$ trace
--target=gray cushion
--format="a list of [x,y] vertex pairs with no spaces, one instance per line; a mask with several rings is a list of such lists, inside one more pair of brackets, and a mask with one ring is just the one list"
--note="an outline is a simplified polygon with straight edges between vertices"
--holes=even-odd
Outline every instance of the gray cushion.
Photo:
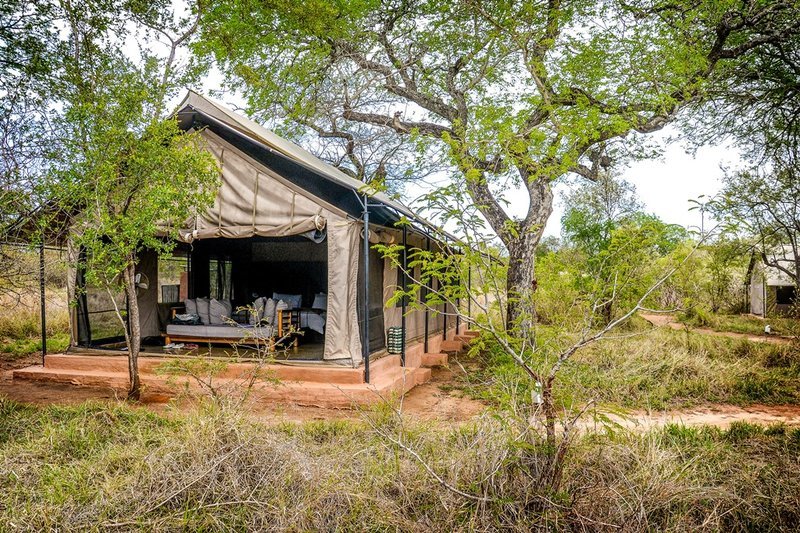
[[248,339],[253,338],[266,339],[272,336],[273,328],[265,326],[251,327],[240,327],[232,325],[187,325],[167,324],[167,335],[179,337],[179,336],[201,338],[230,339]]
[[323,293],[316,294],[312,306],[313,309],[327,310],[327,294]]
[[196,300],[194,299],[188,299],[183,302],[185,303],[184,304],[186,309],[186,314],[194,315],[198,315],[197,311],[197,307]]
[[275,321],[276,310],[276,306],[277,302],[273,298],[264,299],[263,312],[261,318],[265,324],[270,325],[274,325]]
[[298,294],[289,294],[273,293],[272,299],[276,300],[283,300],[287,304],[289,309],[298,309],[302,307],[302,295]]
[[288,303],[282,300],[278,300],[275,304],[275,315],[277,315],[277,311],[286,310],[291,308]]
[[201,319],[203,323],[207,325],[211,323],[210,320],[210,309],[209,311],[210,300],[207,298],[196,298],[197,312]]
[[232,303],[228,300],[223,300],[211,299],[209,303],[209,324],[214,325],[229,324],[232,311]]
[[265,307],[266,300],[265,296],[257,299],[252,303],[252,309],[249,309],[250,314],[249,323],[252,325],[256,325],[263,319]]

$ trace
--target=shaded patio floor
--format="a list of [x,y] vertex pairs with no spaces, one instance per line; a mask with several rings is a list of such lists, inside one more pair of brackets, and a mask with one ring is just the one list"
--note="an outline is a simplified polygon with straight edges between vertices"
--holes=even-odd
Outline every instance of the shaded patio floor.
[[[205,356],[243,360],[256,360],[261,359],[265,356],[252,346],[210,345],[203,345],[194,343],[183,343],[185,348],[177,349],[166,349],[162,346],[147,344],[143,345],[140,353],[142,357],[162,356]],[[324,343],[302,343],[297,347],[279,347],[271,357],[277,361],[294,361],[326,363],[323,359]],[[122,355],[126,353],[120,345],[91,348],[73,348],[69,351],[73,353],[104,355]]]

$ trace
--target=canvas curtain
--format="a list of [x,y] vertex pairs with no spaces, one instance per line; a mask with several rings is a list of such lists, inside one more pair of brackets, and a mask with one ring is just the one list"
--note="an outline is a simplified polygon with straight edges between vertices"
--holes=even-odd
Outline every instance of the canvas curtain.
[[325,344],[323,358],[327,360],[352,359],[354,367],[362,361],[361,344],[357,308],[357,304],[360,234],[360,224],[355,221],[337,217],[328,223],[328,301]]

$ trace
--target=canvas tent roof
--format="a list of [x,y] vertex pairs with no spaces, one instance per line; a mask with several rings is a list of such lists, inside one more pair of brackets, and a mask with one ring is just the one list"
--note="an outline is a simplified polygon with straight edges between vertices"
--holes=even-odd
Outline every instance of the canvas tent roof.
[[363,183],[317,158],[313,154],[242,115],[235,113],[217,102],[190,90],[179,106],[176,115],[182,128],[186,130],[193,128],[206,127],[248,155],[263,162],[297,185],[342,210],[354,218],[360,217],[363,211],[363,195],[368,194],[370,203],[370,221],[375,224],[391,227],[404,216],[439,235],[443,231],[413,212],[406,206],[383,193],[370,188]]

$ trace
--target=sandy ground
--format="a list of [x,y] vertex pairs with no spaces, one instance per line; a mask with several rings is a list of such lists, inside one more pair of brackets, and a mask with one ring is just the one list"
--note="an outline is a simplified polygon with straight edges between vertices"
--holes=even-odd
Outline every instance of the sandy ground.
[[[606,414],[614,423],[628,429],[637,430],[645,430],[670,424],[678,424],[688,426],[699,426],[703,425],[727,428],[734,422],[745,422],[769,425],[781,423],[790,426],[800,426],[800,406],[794,405],[762,405],[756,404],[744,407],[726,404],[709,404],[683,410],[674,410],[658,412],[633,411],[623,416],[616,414]],[[584,418],[578,425],[584,429],[602,430],[604,425],[593,421],[592,413],[587,413]]]

